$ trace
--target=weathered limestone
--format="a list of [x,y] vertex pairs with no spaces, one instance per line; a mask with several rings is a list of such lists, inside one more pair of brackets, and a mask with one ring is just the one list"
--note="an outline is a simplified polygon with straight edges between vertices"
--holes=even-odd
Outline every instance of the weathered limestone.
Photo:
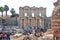
[[53,35],[54,33],[54,40],[60,40],[60,0],[56,0],[58,1],[55,3],[54,2],[55,8],[53,11],[51,23],[51,26],[54,32]]
[[[44,17],[46,17],[46,8],[40,7],[38,8],[34,6],[35,7],[23,6],[25,7],[20,7],[19,10],[20,24],[20,27],[24,26],[25,27],[29,26],[33,27],[38,26],[43,26],[44,28]],[[38,21],[37,22],[37,20],[38,20]]]

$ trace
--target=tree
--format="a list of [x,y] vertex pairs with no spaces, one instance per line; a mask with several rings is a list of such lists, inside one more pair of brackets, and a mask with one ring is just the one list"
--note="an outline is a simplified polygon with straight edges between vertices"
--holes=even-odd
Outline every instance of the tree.
[[4,7],[4,11],[6,12],[6,16],[7,16],[7,12],[9,9],[9,8],[6,4]]
[[14,25],[18,25],[17,17],[19,16],[19,15],[15,13],[15,9],[13,7],[10,11],[12,15],[10,16],[12,17],[16,17],[16,24]]
[[10,11],[12,15],[13,17],[15,13],[15,9],[13,7]]
[[2,13],[2,17],[3,15],[4,8],[2,7],[0,7],[0,12]]

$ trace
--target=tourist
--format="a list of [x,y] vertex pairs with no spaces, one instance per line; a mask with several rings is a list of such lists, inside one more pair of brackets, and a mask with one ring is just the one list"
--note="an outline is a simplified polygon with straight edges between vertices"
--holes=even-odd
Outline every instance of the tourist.
[[2,36],[2,40],[6,40],[7,35],[6,34],[4,31],[1,36]]
[[2,35],[1,37],[2,32],[0,32],[0,40],[2,40]]
[[7,33],[7,35],[6,39],[9,40],[10,40],[10,33]]

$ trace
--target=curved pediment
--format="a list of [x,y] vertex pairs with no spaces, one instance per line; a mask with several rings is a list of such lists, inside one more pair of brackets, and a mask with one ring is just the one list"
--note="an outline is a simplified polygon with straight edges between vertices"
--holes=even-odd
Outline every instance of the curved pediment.
[[24,9],[29,9],[31,7],[27,6],[24,6]]
[[39,10],[43,10],[44,8],[43,7],[39,7]]
[[31,9],[35,9],[38,8],[34,6],[32,7],[31,8]]

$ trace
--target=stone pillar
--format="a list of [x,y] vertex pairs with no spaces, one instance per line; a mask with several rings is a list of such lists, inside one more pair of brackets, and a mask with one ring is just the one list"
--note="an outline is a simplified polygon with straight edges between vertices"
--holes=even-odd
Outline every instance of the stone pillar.
[[60,3],[59,5],[60,1],[60,0],[56,0],[58,1],[55,3],[54,2],[55,8],[54,10],[53,10],[51,22],[51,26],[54,32],[54,40],[57,38],[59,38],[56,40],[60,40],[60,37],[57,35],[60,35]]
[[37,25],[39,28],[39,19],[37,19]]
[[33,20],[29,19],[28,22],[29,22],[29,26],[32,27],[31,22]]

